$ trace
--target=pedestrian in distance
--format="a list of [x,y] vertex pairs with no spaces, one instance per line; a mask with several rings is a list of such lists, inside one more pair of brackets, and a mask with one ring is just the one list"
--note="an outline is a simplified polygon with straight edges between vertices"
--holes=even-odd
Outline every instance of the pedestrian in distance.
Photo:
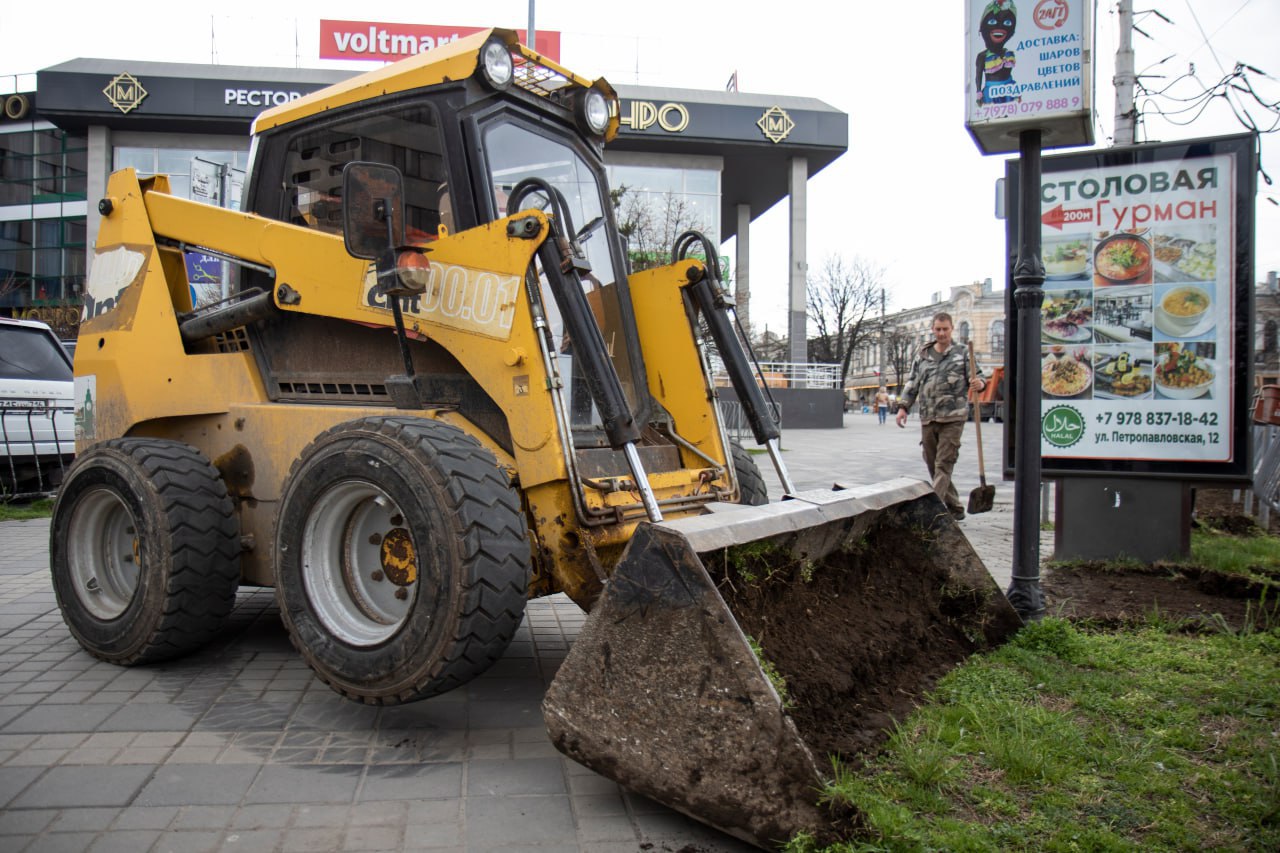
[[887,419],[887,414],[889,406],[889,397],[886,387],[881,385],[874,399],[878,414],[879,424],[884,425]]
[[953,340],[954,322],[949,314],[941,311],[932,318],[933,340],[922,348],[915,357],[908,380],[899,397],[896,424],[905,429],[908,413],[915,404],[921,423],[923,456],[936,492],[956,519],[964,519],[964,509],[952,479],[964,427],[968,417],[968,391],[981,392],[987,383],[979,368],[971,375],[966,347]]

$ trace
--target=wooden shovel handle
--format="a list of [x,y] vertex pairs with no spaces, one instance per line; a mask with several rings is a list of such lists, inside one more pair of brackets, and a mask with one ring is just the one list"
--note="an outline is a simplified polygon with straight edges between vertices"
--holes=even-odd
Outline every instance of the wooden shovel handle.
[[[977,453],[981,486],[986,485],[982,438],[981,433],[980,418],[981,403],[971,390],[969,395],[974,398],[973,403],[975,434],[977,442]],[[971,378],[977,375],[976,359],[972,339],[967,344],[970,367]]]

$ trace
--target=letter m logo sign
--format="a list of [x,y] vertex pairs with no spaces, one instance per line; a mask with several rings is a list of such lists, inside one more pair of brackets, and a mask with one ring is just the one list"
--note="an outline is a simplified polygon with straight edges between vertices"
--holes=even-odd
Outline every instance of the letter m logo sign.
[[756,123],[766,138],[775,143],[779,143],[787,138],[795,126],[789,115],[781,108],[774,105],[764,112]]
[[148,93],[139,81],[128,73],[121,73],[111,80],[103,90],[104,94],[113,106],[126,114],[139,106],[146,97]]

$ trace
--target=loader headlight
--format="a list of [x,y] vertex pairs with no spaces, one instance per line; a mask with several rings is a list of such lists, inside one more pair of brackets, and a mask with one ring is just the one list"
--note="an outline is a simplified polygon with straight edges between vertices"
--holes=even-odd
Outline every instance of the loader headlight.
[[412,249],[400,250],[396,258],[396,274],[400,288],[411,293],[421,293],[425,291],[430,279],[430,265],[425,253],[420,250]]
[[608,127],[610,116],[609,102],[603,93],[596,89],[590,89],[582,97],[579,102],[579,118],[587,130],[594,135],[603,135]]
[[500,40],[495,39],[488,42],[481,48],[480,63],[484,80],[495,89],[503,89],[510,85],[513,78],[513,61],[509,50],[506,44]]

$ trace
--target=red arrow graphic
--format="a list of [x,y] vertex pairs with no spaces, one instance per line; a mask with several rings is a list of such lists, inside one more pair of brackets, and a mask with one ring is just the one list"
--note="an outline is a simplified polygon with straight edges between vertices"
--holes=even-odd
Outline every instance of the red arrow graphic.
[[1042,223],[1061,231],[1063,223],[1093,222],[1093,208],[1064,209],[1060,204],[1042,215]]

